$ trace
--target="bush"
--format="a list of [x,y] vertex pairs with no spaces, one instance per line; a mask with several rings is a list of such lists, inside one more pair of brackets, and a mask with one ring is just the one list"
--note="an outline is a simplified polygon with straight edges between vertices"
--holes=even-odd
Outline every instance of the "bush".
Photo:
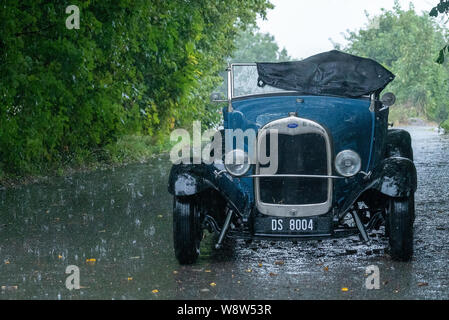
[[121,137],[115,142],[108,145],[104,148],[107,155],[107,161],[108,161],[114,164],[121,164],[125,162],[140,162],[145,161],[153,155],[161,151],[166,151],[169,147],[168,143],[159,144],[155,144],[154,138],[148,136],[126,135]]
[[449,119],[445,121],[441,124],[441,128],[443,128],[447,134],[448,132],[449,134]]
[[408,107],[408,106],[399,105],[395,105],[390,108],[389,113],[389,121],[398,124],[407,124],[409,119],[411,118],[415,118],[419,117],[417,112],[415,108]]
[[[438,50],[447,43],[448,29],[425,13],[417,14],[411,4],[409,9],[402,9],[396,0],[393,10],[382,10],[380,15],[373,17],[368,17],[371,22],[359,31],[347,33],[346,38],[348,44],[344,46],[335,44],[340,48],[349,53],[374,59],[396,74],[395,80],[384,90],[393,92],[397,97],[397,105],[391,109],[392,116],[403,121],[405,117],[421,117],[428,120],[439,122],[448,118],[440,115],[449,111],[447,101],[449,94],[449,64],[440,65],[435,62]],[[401,109],[396,107],[401,105],[408,108]],[[400,114],[399,111],[405,111],[405,114]]]
[[154,143],[161,143],[174,126],[182,126],[194,120],[206,119],[210,122],[216,121],[215,110],[208,103],[208,96],[219,80],[216,76],[224,67],[225,58],[230,55],[234,45],[233,41],[239,31],[255,21],[258,14],[264,16],[267,8],[271,6],[267,0],[250,0],[243,2],[236,0],[210,0],[187,1],[178,0],[94,1],[78,2],[81,16],[80,29],[67,29],[65,25],[67,1],[5,1],[0,12],[0,157],[0,162],[7,173],[38,173],[43,168],[71,160],[81,163],[99,149],[112,144],[124,135],[147,134]]

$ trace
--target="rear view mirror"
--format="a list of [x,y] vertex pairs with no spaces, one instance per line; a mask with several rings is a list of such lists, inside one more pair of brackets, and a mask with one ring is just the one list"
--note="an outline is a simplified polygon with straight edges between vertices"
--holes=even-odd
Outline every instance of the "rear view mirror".
[[225,100],[222,94],[223,93],[216,92],[214,93],[212,93],[210,97],[210,101],[213,102],[218,103],[223,102],[227,102],[227,100]]
[[389,92],[387,93],[386,93],[382,96],[381,101],[382,102],[384,106],[389,107],[395,104],[396,98],[394,94],[390,92]]

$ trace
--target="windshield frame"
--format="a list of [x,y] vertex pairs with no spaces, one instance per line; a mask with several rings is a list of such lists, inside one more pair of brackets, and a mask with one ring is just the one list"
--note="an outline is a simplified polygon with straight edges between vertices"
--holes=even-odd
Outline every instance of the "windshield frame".
[[242,98],[255,96],[272,95],[274,94],[297,93],[296,91],[291,91],[279,89],[281,91],[275,91],[267,93],[257,93],[241,95],[236,96],[235,94],[234,75],[234,67],[254,67],[258,68],[256,63],[231,63],[233,64],[229,64],[227,69],[228,73],[228,100],[230,101],[237,98]]
[[[252,94],[235,96],[234,93],[234,67],[245,66],[252,66],[257,67],[257,63],[230,63],[226,69],[227,73],[227,94],[228,108],[228,112],[233,112],[232,101],[238,99],[238,100],[243,99],[260,97],[267,96],[274,96],[285,95],[298,94],[298,91],[287,91],[289,90],[276,91],[265,93],[256,93]],[[375,109],[375,103],[379,98],[379,93],[373,93],[370,95],[365,95],[358,98],[361,99],[370,99],[371,102],[369,110],[374,113]]]

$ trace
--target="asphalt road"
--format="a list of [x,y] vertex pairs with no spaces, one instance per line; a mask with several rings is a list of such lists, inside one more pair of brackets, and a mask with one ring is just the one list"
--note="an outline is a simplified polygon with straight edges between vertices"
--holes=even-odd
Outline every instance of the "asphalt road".
[[[190,266],[179,266],[174,257],[172,246],[172,199],[166,187],[170,163],[166,157],[156,158],[148,164],[131,165],[113,170],[99,170],[88,174],[82,173],[64,178],[53,178],[46,182],[0,191],[0,299],[434,299],[449,299],[449,138],[437,134],[431,127],[409,127],[413,140],[419,185],[416,195],[415,250],[414,259],[408,263],[394,263],[385,251],[387,241],[375,234],[371,246],[361,244],[357,237],[335,240],[291,243],[275,242],[254,242],[248,245],[243,241],[237,241],[224,251],[214,251],[212,238],[208,236],[202,244],[202,254],[197,264]],[[66,285],[66,269],[70,265],[78,266],[81,289],[67,290]],[[378,266],[381,288],[369,290],[365,286],[367,266]]]

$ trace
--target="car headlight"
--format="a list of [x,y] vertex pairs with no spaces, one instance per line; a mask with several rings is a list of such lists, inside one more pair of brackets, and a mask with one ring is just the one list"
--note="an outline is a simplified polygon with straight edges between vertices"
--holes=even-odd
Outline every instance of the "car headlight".
[[246,173],[247,173],[250,167],[249,158],[247,153],[242,150],[238,149],[236,149],[227,153],[225,157],[225,164],[224,164],[226,169],[231,175],[236,176],[242,176]]
[[360,171],[361,167],[361,159],[359,155],[355,152],[351,150],[344,150],[339,153],[336,157],[335,162],[335,168],[339,174],[345,177],[350,177],[356,175]]

